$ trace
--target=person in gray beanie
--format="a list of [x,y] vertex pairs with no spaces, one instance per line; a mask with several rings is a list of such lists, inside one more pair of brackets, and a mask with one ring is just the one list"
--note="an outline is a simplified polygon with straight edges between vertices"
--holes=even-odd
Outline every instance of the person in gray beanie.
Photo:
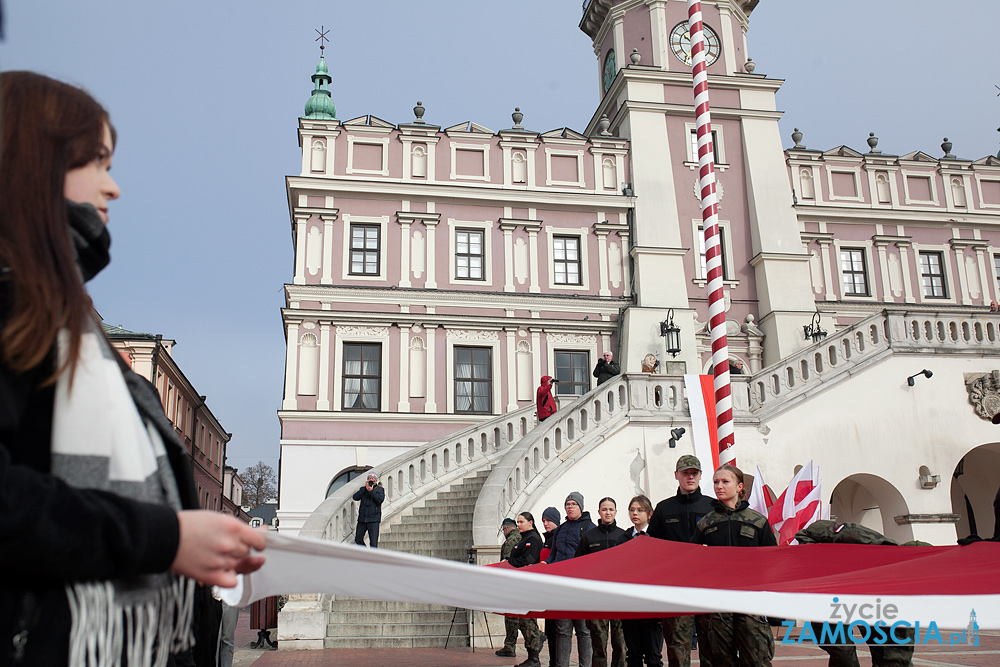
[[[573,491],[566,498],[564,506],[566,519],[557,529],[552,539],[552,549],[546,562],[551,563],[563,561],[574,557],[582,535],[595,527],[588,512],[584,512],[584,500],[581,493]],[[592,667],[592,646],[589,629],[583,619],[555,619],[556,635],[550,646],[550,651],[555,648],[556,658],[555,667],[569,667],[569,660],[572,646],[571,642],[574,628],[576,632],[580,667]]]

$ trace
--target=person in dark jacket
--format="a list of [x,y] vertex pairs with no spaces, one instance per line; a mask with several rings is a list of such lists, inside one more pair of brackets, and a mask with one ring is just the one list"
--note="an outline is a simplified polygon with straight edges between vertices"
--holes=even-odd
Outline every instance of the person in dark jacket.
[[188,652],[193,642],[192,619],[202,607],[195,599],[211,600],[209,590],[194,583],[234,587],[238,575],[260,568],[264,558],[250,554],[265,547],[265,536],[229,514],[199,510],[191,460],[165,415],[155,387],[131,370],[111,346],[94,318],[94,306],[83,285],[109,263],[108,207],[121,193],[109,173],[116,139],[106,111],[83,90],[31,72],[4,72],[0,77],[0,146],[0,408],[0,571],[0,665],[92,665],[98,658],[140,667]]
[[[607,645],[610,637],[612,648],[611,667],[625,667],[625,642],[620,619],[588,619],[586,623],[590,633],[593,650],[592,667],[608,667]],[[617,525],[615,519],[617,511],[614,499],[607,497],[600,501],[598,510],[600,521],[597,526],[583,535],[576,551],[576,557],[596,553],[620,544],[626,535],[625,531]]]
[[[514,546],[507,560],[512,567],[518,568],[539,563],[542,544],[542,539],[534,525],[534,516],[529,512],[521,512],[516,519],[516,524],[520,539]],[[517,628],[524,637],[528,658],[516,667],[541,667],[539,659],[542,643],[540,631],[536,620],[532,618],[517,618]]]
[[[662,667],[663,632],[657,618],[643,618],[639,619],[622,619],[622,627],[626,648],[626,667],[649,667]],[[625,531],[620,543],[639,538],[646,539],[649,521],[653,511],[651,501],[644,495],[639,495],[632,498],[629,504],[629,517],[633,527]]]
[[[702,472],[700,460],[695,455],[683,455],[676,461],[675,476],[679,486],[676,495],[658,502],[649,521],[648,535],[655,538],[688,543],[696,533],[698,521],[712,510],[712,500],[701,493],[700,487]],[[669,667],[690,667],[693,632],[697,624],[699,638],[705,636],[709,629],[710,615],[664,617],[662,627]],[[705,643],[701,643],[699,658],[702,667],[712,667],[712,662]]]
[[[583,508],[583,495],[575,491],[567,496],[564,506],[566,519],[557,529],[552,540],[553,546],[547,562],[554,563],[569,559],[574,557],[581,538],[587,532],[594,527],[589,514]],[[571,640],[574,629],[576,631],[579,667],[591,667],[592,649],[589,630],[584,619],[555,619],[556,636],[555,641],[550,643],[550,650],[554,648],[556,655],[555,667],[568,667],[572,648]]]
[[[750,508],[744,497],[743,473],[736,466],[725,465],[718,467],[712,479],[717,499],[712,502],[713,510],[699,521],[692,542],[713,546],[755,547],[760,546],[776,546],[777,542],[767,518]],[[744,667],[770,667],[774,651],[773,635],[767,620],[762,616],[734,613],[730,614],[711,614],[711,626],[706,637],[699,636],[702,645],[709,644],[713,667],[734,667],[737,663]]]
[[603,355],[598,361],[592,374],[597,380],[599,386],[621,372],[619,364],[613,360],[614,354],[610,351],[605,351]]
[[540,423],[549,417],[557,411],[557,404],[552,394],[554,386],[556,382],[551,376],[546,375],[541,377],[540,384],[536,391],[536,414]]
[[[501,561],[508,561],[514,548],[521,538],[516,520],[506,517],[501,523],[501,530],[505,539],[501,546],[500,557]],[[505,638],[503,646],[494,653],[500,657],[515,657],[518,628],[518,619],[511,616],[504,616]]]
[[[561,515],[556,507],[548,507],[543,512],[542,521],[545,531],[543,535],[544,542],[540,557],[541,561],[546,562],[551,552],[553,537],[561,521]],[[555,621],[551,619],[545,619],[544,630],[542,637],[542,643],[549,642],[549,662],[548,667],[555,667],[556,655],[554,648],[554,641],[556,630]]]
[[370,548],[377,548],[379,535],[379,529],[381,518],[381,507],[385,497],[385,488],[379,483],[377,474],[369,473],[366,479],[366,484],[353,494],[353,499],[360,502],[355,539],[356,544],[364,546],[364,536],[367,531]]

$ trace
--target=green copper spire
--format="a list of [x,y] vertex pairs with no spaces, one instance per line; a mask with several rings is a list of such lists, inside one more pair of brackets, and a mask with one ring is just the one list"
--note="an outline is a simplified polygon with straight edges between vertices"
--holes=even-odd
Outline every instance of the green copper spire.
[[323,55],[327,31],[322,28],[316,32],[321,36],[316,40],[321,42],[321,56],[315,72],[311,77],[315,85],[312,95],[305,104],[305,118],[310,119],[336,120],[336,109],[328,87],[332,80],[328,72],[328,68]]

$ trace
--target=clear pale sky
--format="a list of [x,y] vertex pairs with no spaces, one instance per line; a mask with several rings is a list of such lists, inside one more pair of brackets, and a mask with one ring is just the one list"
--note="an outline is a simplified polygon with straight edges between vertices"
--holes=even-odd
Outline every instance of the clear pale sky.
[[[292,277],[292,245],[284,176],[298,173],[297,119],[312,88],[310,77],[319,58],[314,29],[326,25],[333,41],[326,49],[338,118],[345,120],[369,113],[396,124],[411,121],[414,102],[423,101],[427,122],[447,127],[469,119],[494,130],[510,127],[512,107],[521,106],[526,128],[541,131],[567,126],[582,132],[598,102],[598,66],[588,38],[578,28],[581,0],[451,0],[346,2],[342,0],[178,0],[155,3],[132,0],[6,0],[0,68],[35,70],[85,87],[109,109],[119,137],[113,172],[124,194],[110,209],[113,263],[90,284],[99,313],[112,324],[177,340],[174,357],[232,437],[227,462],[240,469],[262,460],[276,467],[285,348],[280,313],[283,284]],[[943,2],[939,0],[761,0],[751,19],[747,46],[760,74],[787,80],[777,98],[785,147],[794,126],[802,129],[806,146],[825,150],[843,144],[864,152],[869,131],[876,132],[883,152],[901,155],[917,149],[939,158],[942,137],[949,136],[959,157],[976,159],[998,151],[1000,63],[995,50],[1000,1]]]

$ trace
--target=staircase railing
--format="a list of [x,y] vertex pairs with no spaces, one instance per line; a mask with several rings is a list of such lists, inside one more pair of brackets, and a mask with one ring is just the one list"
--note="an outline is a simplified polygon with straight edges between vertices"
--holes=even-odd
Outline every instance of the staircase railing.
[[[534,406],[529,406],[486,421],[404,453],[372,469],[380,478],[386,492],[386,497],[382,507],[382,524],[387,525],[399,514],[430,494],[468,476],[495,461],[534,428]],[[339,489],[316,508],[303,525],[299,535],[334,541],[353,541],[357,519],[358,503],[352,499],[357,486],[349,484]]]
[[893,353],[915,353],[946,350],[950,353],[1000,353],[1000,318],[988,314],[963,316],[949,313],[886,310],[870,316],[785,359],[754,374],[750,386],[750,406],[754,415],[763,418],[782,412],[819,391],[846,380],[862,369]]
[[[593,390],[571,405],[559,411],[506,452],[494,468],[480,492],[473,521],[474,544],[493,544],[496,528],[514,508],[532,507],[548,486],[548,478],[561,476],[563,463],[581,458],[631,421],[676,422],[690,423],[690,418],[682,376],[639,374],[622,374]],[[747,376],[732,376],[732,391],[736,416],[748,418]]]

